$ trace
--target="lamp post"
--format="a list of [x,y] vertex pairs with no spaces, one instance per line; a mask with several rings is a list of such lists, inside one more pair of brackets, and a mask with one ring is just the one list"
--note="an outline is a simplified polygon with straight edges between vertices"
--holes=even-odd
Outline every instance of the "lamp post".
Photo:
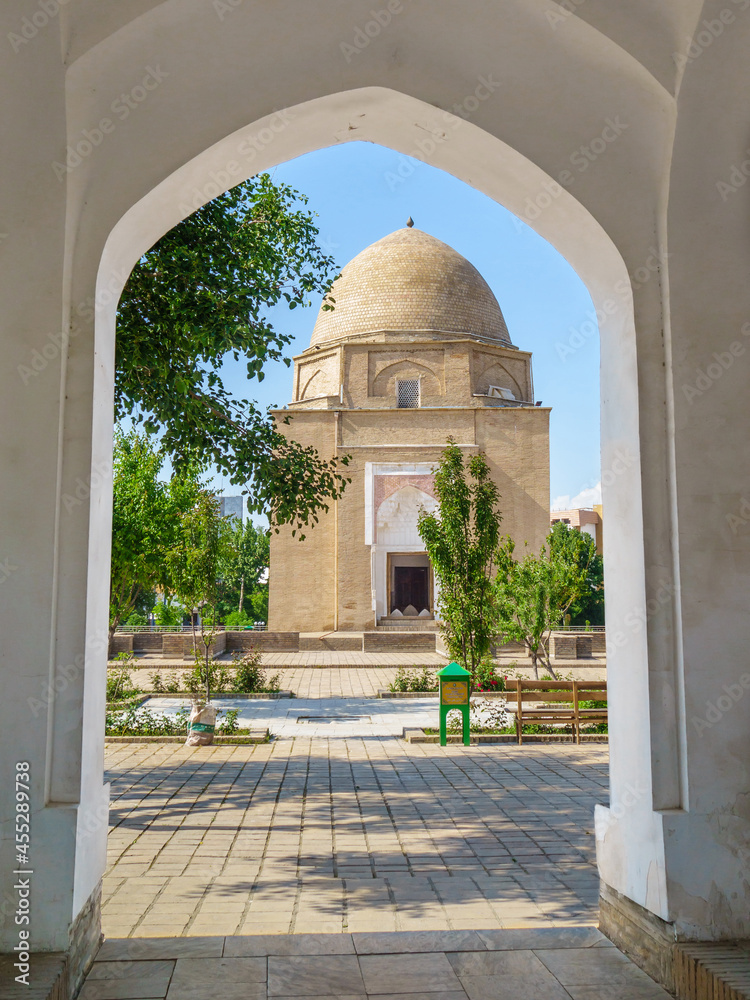
[[439,725],[440,737],[440,745],[444,747],[447,743],[446,721],[448,712],[454,709],[461,710],[463,742],[467,747],[470,743],[470,726],[469,722],[470,704],[470,672],[461,667],[458,663],[452,662],[438,672],[439,685],[440,719]]

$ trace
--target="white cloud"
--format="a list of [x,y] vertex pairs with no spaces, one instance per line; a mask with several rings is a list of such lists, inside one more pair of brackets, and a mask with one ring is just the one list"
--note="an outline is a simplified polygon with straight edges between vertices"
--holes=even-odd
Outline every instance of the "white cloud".
[[551,503],[551,511],[569,510],[583,508],[590,508],[597,504],[601,504],[601,483],[599,482],[593,487],[585,488],[575,496],[565,495],[561,495],[553,499]]

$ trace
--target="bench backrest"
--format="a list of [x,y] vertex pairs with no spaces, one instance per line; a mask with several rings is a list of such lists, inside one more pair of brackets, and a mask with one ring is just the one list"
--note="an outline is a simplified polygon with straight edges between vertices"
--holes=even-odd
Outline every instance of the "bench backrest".
[[582,680],[570,681],[507,679],[506,690],[509,698],[515,693],[519,706],[523,703],[558,703],[577,704],[583,701],[607,702],[607,681],[586,681]]

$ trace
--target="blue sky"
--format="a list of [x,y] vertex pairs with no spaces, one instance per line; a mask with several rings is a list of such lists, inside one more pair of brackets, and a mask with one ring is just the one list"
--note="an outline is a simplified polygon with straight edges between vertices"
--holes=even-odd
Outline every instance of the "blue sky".
[[[590,336],[579,350],[563,359],[555,348],[588,319],[593,304],[585,287],[568,263],[547,243],[503,207],[447,173],[377,145],[355,141],[315,152],[276,167],[272,172],[275,181],[288,183],[309,197],[309,208],[318,215],[321,242],[341,267],[365,247],[398,228],[412,215],[416,225],[455,248],[478,268],[497,297],[513,341],[519,348],[532,351],[536,399],[550,407],[551,499],[556,508],[575,498],[582,507],[598,501],[595,492],[600,476],[599,427],[599,338]],[[287,404],[291,398],[292,370],[281,363],[267,367],[265,381],[248,383],[243,363],[228,362],[224,370],[227,386],[244,398],[254,398],[262,407]],[[289,354],[298,354],[308,346],[320,302],[316,299],[311,308],[293,311],[280,307],[270,313],[275,326],[295,337]],[[237,491],[220,478],[214,484],[229,494]]]

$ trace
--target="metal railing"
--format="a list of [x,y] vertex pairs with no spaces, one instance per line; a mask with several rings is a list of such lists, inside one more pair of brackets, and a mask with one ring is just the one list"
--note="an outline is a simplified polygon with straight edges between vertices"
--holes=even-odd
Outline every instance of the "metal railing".
[[[116,634],[157,633],[172,634],[192,632],[192,626],[186,625],[171,627],[156,625],[136,625],[132,626],[122,625],[116,629]],[[229,627],[229,629],[224,625],[219,625],[215,631],[267,631],[267,624],[262,622],[255,622],[251,629],[244,627]]]

